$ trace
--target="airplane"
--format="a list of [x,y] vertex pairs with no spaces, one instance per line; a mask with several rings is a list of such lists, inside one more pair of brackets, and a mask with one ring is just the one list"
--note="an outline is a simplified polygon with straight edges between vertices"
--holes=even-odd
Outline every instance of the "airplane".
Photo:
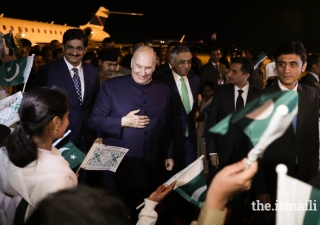
[[95,14],[87,24],[76,27],[71,26],[54,24],[54,21],[48,23],[33,21],[11,18],[5,18],[3,12],[0,16],[0,31],[4,34],[8,33],[11,29],[14,36],[20,39],[28,39],[32,44],[32,46],[36,45],[40,45],[49,43],[53,40],[57,40],[62,44],[62,38],[63,34],[66,30],[74,28],[78,28],[82,29],[89,39],[89,44],[101,44],[104,38],[111,36],[103,30],[106,20],[110,14],[121,14],[139,16],[143,16],[143,14],[136,13],[118,12],[109,11],[109,10],[101,6]]

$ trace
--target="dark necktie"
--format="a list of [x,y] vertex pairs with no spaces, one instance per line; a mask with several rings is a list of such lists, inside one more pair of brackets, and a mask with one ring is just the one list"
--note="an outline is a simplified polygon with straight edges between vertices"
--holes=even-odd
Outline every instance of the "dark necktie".
[[80,105],[82,104],[81,86],[80,78],[78,74],[78,69],[76,68],[71,69],[75,72],[74,73],[73,80],[76,91]]
[[238,96],[236,102],[236,111],[244,107],[244,101],[242,96],[243,90],[238,90]]
[[218,65],[216,63],[215,68],[218,73],[220,73],[220,70]]

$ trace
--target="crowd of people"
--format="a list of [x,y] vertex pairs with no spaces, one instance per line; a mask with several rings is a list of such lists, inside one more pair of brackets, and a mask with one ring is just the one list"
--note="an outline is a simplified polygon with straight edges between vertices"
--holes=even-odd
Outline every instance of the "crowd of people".
[[[242,56],[236,56],[229,59],[222,57],[220,48],[215,47],[210,50],[209,61],[203,65],[194,52],[181,42],[172,42],[157,52],[139,39],[135,40],[129,53],[123,57],[110,37],[103,41],[101,50],[97,52],[88,52],[88,39],[81,29],[69,29],[63,35],[63,43],[53,40],[49,46],[31,50],[28,54],[34,54],[33,65],[19,110],[20,120],[10,135],[4,128],[0,154],[0,189],[2,193],[11,196],[20,196],[26,207],[22,214],[15,213],[13,221],[18,221],[17,216],[28,224],[65,224],[74,217],[84,218],[93,225],[105,220],[107,224],[174,224],[178,221],[188,225],[199,217],[198,224],[244,224],[249,220],[254,224],[275,224],[275,211],[252,211],[250,201],[258,200],[264,204],[275,204],[277,179],[275,169],[278,164],[283,163],[288,167],[288,174],[307,183],[317,175],[319,163],[319,133],[318,120],[320,87],[319,83],[320,69],[320,55],[315,53],[308,55],[301,41],[280,44],[270,60],[275,62],[276,74],[268,81],[265,70],[249,50]],[[235,125],[231,125],[226,135],[213,134],[208,130],[229,115],[244,107],[252,100],[262,95],[279,91],[296,91],[299,95],[298,113],[284,135],[269,145],[264,156],[249,168],[245,169],[246,156],[252,147],[252,143],[242,130]],[[69,136],[73,144],[86,154],[94,142],[130,149],[115,172],[80,170],[79,178],[74,174],[78,168],[71,169],[56,148],[52,146],[53,141],[62,137],[67,129],[72,131]],[[160,185],[201,156],[205,155],[203,162],[208,188],[206,202],[200,211],[176,192],[172,192],[173,186]],[[106,197],[96,189],[87,188],[82,185],[103,189],[105,193],[117,199]],[[141,211],[134,209],[144,200],[146,205]],[[155,208],[163,198],[161,210]],[[22,88],[16,86],[9,95]],[[301,75],[306,69],[307,73],[301,80]]]

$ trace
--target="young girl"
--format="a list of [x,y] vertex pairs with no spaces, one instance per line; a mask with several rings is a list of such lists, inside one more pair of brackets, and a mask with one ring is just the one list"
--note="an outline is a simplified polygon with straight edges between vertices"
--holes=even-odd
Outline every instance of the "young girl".
[[206,156],[203,160],[204,166],[204,171],[207,172],[208,170],[208,160],[206,154],[205,136],[206,132],[206,121],[207,115],[209,108],[209,106],[212,100],[214,92],[214,86],[213,82],[209,81],[208,81],[203,84],[202,89],[202,99],[200,103],[199,116],[195,119],[198,123],[197,132],[197,146],[198,144],[197,151],[197,157],[199,157],[202,155]]
[[77,186],[77,177],[70,168],[68,163],[61,155],[58,149],[52,146],[53,140],[60,138],[64,135],[66,129],[69,123],[68,116],[70,103],[65,93],[61,90],[57,88],[37,88],[25,93],[18,111],[20,120],[16,128],[7,138],[6,144],[0,151],[0,191],[11,196],[20,196],[29,204],[26,213],[26,218],[37,206],[38,202],[49,194],[60,190]]

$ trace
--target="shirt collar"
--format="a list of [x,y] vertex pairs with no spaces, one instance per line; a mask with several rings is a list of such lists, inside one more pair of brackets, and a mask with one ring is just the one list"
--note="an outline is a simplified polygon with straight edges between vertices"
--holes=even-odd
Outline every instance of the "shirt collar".
[[239,90],[242,90],[247,93],[249,89],[249,82],[247,82],[247,83],[244,87],[240,88],[235,85],[234,86],[235,88],[235,92]]
[[77,68],[78,70],[79,71],[80,71],[82,63],[82,60],[79,65],[75,67],[68,62],[64,56],[64,59],[66,63],[69,70],[70,72],[73,68]]
[[174,79],[176,82],[181,80],[180,79],[180,78],[184,78],[188,76],[181,76],[179,75],[175,72],[174,71],[172,68],[172,74],[173,72]]
[[[282,84],[278,78],[278,84],[282,92],[283,91],[288,91],[292,89],[289,89]],[[294,89],[291,90],[297,92],[298,82],[296,82],[296,84],[294,88]]]

